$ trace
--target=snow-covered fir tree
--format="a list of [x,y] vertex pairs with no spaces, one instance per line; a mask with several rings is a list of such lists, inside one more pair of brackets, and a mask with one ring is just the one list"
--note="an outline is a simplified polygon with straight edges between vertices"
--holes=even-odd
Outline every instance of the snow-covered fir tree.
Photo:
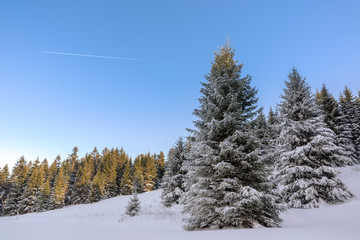
[[279,141],[281,154],[275,168],[275,175],[280,185],[284,201],[291,207],[296,208],[308,208],[319,207],[322,202],[333,203],[344,201],[352,196],[340,179],[336,177],[337,173],[332,167],[340,163],[346,162],[348,157],[344,154],[344,150],[335,144],[335,135],[333,131],[327,127],[323,121],[323,117],[309,86],[294,67],[288,77],[280,105],[280,137]]
[[12,171],[11,176],[9,180],[9,190],[5,200],[3,202],[3,211],[4,215],[14,215],[21,214],[20,209],[23,209],[23,205],[21,204],[23,199],[23,194],[25,190],[28,179],[29,165],[23,155],[16,163]]
[[341,93],[340,98],[340,107],[342,114],[340,129],[343,138],[344,138],[345,143],[343,143],[348,145],[348,149],[353,151],[353,158],[356,164],[360,162],[360,146],[358,146],[358,141],[360,137],[360,126],[357,121],[356,106],[356,101],[350,89],[345,86],[345,90]]
[[65,205],[69,205],[73,204],[73,200],[72,198],[76,180],[77,172],[79,164],[78,155],[78,150],[77,146],[75,146],[72,151],[72,152],[68,157],[63,164],[64,166],[64,174],[67,178],[67,187],[66,187],[64,203]]
[[269,113],[267,119],[267,139],[268,137],[266,148],[266,154],[264,158],[264,160],[267,166],[267,168],[271,173],[272,171],[275,163],[279,156],[279,153],[277,149],[278,144],[278,140],[280,129],[278,128],[279,122],[278,111],[273,111],[272,107],[270,107]]
[[256,118],[252,123],[256,138],[258,145],[258,156],[262,159],[260,160],[264,162],[269,166],[269,170],[270,170],[274,161],[274,154],[273,135],[272,130],[268,124],[262,109],[260,109],[260,112]]
[[186,159],[185,154],[186,156],[186,149],[185,144],[182,138],[180,138],[172,149],[171,148],[168,155],[168,159],[165,166],[166,171],[162,186],[163,190],[161,197],[162,199],[162,204],[167,207],[169,207],[174,204],[178,204],[180,198],[184,191],[184,182],[183,184],[185,173],[186,173],[182,167],[183,163]]
[[340,166],[353,165],[356,161],[355,149],[353,144],[351,140],[347,136],[350,132],[345,130],[342,126],[342,122],[344,118],[336,100],[328,90],[324,83],[320,91],[317,91],[316,97],[316,101],[320,107],[324,116],[324,122],[326,123],[327,127],[331,129],[336,135],[336,144],[344,149],[344,155],[348,156],[348,158],[343,158],[344,161],[342,162],[339,161],[335,162],[336,166]]
[[128,203],[127,207],[126,208],[126,214],[132,217],[138,214],[140,210],[140,202],[138,198],[137,194],[134,190],[132,197]]
[[234,57],[234,51],[228,44],[217,51],[209,74],[205,77],[207,81],[202,83],[200,107],[193,112],[199,119],[193,123],[197,129],[193,131],[194,137],[188,157],[188,172],[185,184],[187,190],[182,197],[182,201],[185,205],[184,210],[188,217],[184,220],[186,229],[190,230],[206,228],[216,229],[223,228],[252,228],[256,223],[268,227],[279,226],[281,221],[278,215],[278,210],[271,195],[267,193],[269,186],[266,180],[264,165],[260,160],[257,154],[257,143],[255,135],[250,123],[257,113],[257,106],[256,89],[250,86],[251,76],[240,77],[243,64],[238,64]]
[[40,163],[38,159],[34,162],[34,163],[31,169],[31,173],[25,188],[20,204],[21,206],[19,210],[21,214],[35,212],[39,212],[41,209],[41,194],[43,185],[44,173],[42,167],[38,164]]
[[359,164],[360,162],[360,91],[358,92],[359,96],[355,97],[354,106],[355,117],[354,119],[357,126],[356,128],[358,132],[354,135],[356,135],[355,144],[357,150],[358,160]]
[[8,165],[6,165],[1,169],[0,167],[0,216],[4,215],[3,214],[4,208],[4,203],[8,193],[9,189],[9,172]]

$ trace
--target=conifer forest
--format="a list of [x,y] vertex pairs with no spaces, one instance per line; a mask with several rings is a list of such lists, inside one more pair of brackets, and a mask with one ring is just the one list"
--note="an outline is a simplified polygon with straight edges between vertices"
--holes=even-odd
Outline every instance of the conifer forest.
[[47,159],[40,162],[38,159],[33,162],[28,162],[23,156],[18,160],[12,171],[10,176],[8,166],[3,167],[0,172],[1,203],[0,208],[2,216],[21,214],[51,210],[70,205],[90,203],[120,195],[126,195],[131,194],[133,190],[139,193],[148,192],[159,188],[164,174],[165,155],[161,152],[158,154],[142,154],[138,156],[132,161],[123,149],[105,149],[100,153],[96,148],[90,153],[81,158],[77,154],[79,149],[75,146],[72,152],[66,159],[62,161],[59,155],[50,165]]
[[96,149],[84,156],[78,156],[78,148],[74,147],[71,153],[64,159],[58,157],[54,160],[38,159],[30,161],[21,156],[11,171],[7,165],[0,167],[0,216],[10,216],[51,210],[78,204],[87,204],[122,195],[133,195],[133,203],[129,203],[127,213],[131,216],[136,215],[141,207],[137,194],[161,189],[161,203],[166,207],[181,205],[184,216],[183,225],[186,230],[239,228],[252,228],[256,226],[271,227],[282,227],[281,213],[291,208],[302,209],[320,208],[323,204],[337,204],[355,197],[338,175],[336,168],[360,164],[360,89],[350,89],[346,86],[338,96],[332,95],[328,89],[325,80],[321,89],[311,89],[305,77],[295,67],[290,70],[282,93],[278,93],[281,100],[266,113],[257,103],[260,93],[252,84],[252,77],[242,73],[244,64],[238,61],[242,57],[235,54],[235,49],[227,42],[215,52],[210,71],[205,75],[200,92],[199,105],[193,112],[196,118],[193,129],[188,129],[188,136],[181,136],[167,154],[141,154],[132,160],[123,149],[105,149],[100,152]]

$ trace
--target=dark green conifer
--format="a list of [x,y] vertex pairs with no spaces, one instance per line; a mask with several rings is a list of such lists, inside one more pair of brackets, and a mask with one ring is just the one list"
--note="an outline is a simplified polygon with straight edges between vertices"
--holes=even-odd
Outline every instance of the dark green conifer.
[[202,83],[200,107],[193,112],[199,118],[194,123],[197,130],[193,131],[194,139],[191,143],[191,149],[188,155],[189,160],[185,191],[182,199],[186,205],[184,209],[187,214],[185,228],[189,230],[207,228],[217,229],[222,228],[251,228],[258,224],[268,227],[279,226],[281,220],[278,215],[278,211],[273,198],[267,193],[270,187],[267,181],[263,162],[258,157],[258,148],[255,133],[251,126],[250,122],[258,113],[256,104],[257,100],[256,96],[257,90],[250,86],[251,76],[240,77],[243,65],[234,60],[235,52],[228,44],[217,51],[209,74],[205,76],[206,82]]
[[28,178],[29,170],[29,165],[25,159],[23,155],[16,163],[12,171],[12,173],[9,182],[9,192],[3,204],[4,204],[4,215],[14,215],[21,214],[20,209],[23,209],[21,202],[24,193]]
[[0,216],[4,215],[3,214],[4,207],[4,203],[8,193],[9,189],[9,174],[8,165],[5,165],[3,169],[0,168]]

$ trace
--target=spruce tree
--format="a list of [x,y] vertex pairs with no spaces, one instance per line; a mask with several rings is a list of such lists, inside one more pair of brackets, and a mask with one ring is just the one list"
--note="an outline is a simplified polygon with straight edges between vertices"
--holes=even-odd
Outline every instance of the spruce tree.
[[326,123],[327,127],[331,129],[336,135],[335,140],[336,138],[336,145],[344,149],[344,155],[348,157],[346,159],[344,156],[343,161],[336,161],[334,166],[340,166],[351,165],[356,163],[355,154],[355,148],[350,144],[348,139],[345,135],[341,130],[343,130],[341,127],[343,118],[337,102],[330,92],[329,92],[324,83],[320,91],[317,91],[316,100],[321,109],[324,116],[324,122]]
[[72,199],[73,199],[73,204],[88,203],[89,203],[91,191],[91,180],[93,169],[92,156],[88,154],[86,154],[86,156],[82,159],[78,169],[75,185],[74,187]]
[[138,214],[140,210],[140,202],[137,196],[137,194],[135,191],[132,196],[132,197],[128,203],[127,207],[126,208],[126,214],[132,217],[138,215]]
[[340,117],[340,112],[337,101],[335,99],[325,86],[325,84],[323,84],[321,90],[317,91],[316,98],[318,104],[322,110],[324,115],[324,121],[330,129],[336,133],[337,131],[338,118]]
[[355,141],[355,145],[357,150],[358,161],[360,164],[360,91],[358,92],[359,96],[355,97],[354,105],[354,109],[355,115],[354,121],[356,125]]
[[168,155],[168,159],[165,166],[166,174],[165,172],[164,180],[162,186],[163,189],[161,197],[162,199],[162,204],[168,208],[174,204],[178,204],[180,198],[184,192],[184,177],[186,172],[182,168],[183,164],[186,159],[185,157],[186,153],[185,143],[181,137],[176,143],[174,147],[169,151]]
[[40,165],[40,163],[38,159],[37,159],[32,166],[30,170],[31,173],[26,185],[25,190],[22,197],[21,204],[20,213],[24,213],[39,212],[41,209],[41,195],[44,179],[44,174],[43,169]]
[[113,197],[117,195],[117,191],[116,180],[117,176],[116,165],[117,167],[116,159],[114,155],[114,149],[109,150],[105,148],[103,151],[103,156],[101,161],[100,170],[102,174],[102,179],[104,186],[105,194],[104,198],[108,198]]
[[8,193],[9,189],[9,172],[8,165],[5,165],[3,169],[0,168],[0,216],[4,215],[3,214],[4,208],[4,203]]
[[[127,166],[127,163],[130,162],[130,158],[129,157],[125,152],[123,148],[119,149],[121,150],[116,149],[116,153],[117,163],[116,170],[117,174],[116,179],[116,183],[117,189],[116,194],[119,195],[123,194],[123,189],[122,181],[124,177]],[[131,166],[129,166],[129,176],[130,178],[131,170]]]
[[4,215],[14,215],[21,214],[20,209],[23,209],[22,201],[23,197],[23,194],[25,190],[28,179],[29,170],[29,166],[23,155],[16,163],[12,171],[11,176],[9,180],[9,192],[4,202]]
[[61,208],[65,206],[66,193],[67,193],[69,182],[69,177],[66,172],[66,166],[63,164],[60,168],[60,169],[55,179],[54,186],[52,190],[50,208],[53,209]]
[[265,162],[267,165],[271,165],[273,162],[273,156],[274,148],[273,150],[271,143],[272,145],[271,131],[268,125],[264,114],[262,109],[260,109],[260,111],[258,115],[252,123],[257,142],[258,148],[257,147],[258,155],[261,159],[261,161]]
[[66,187],[65,205],[69,205],[73,204],[73,199],[72,199],[74,187],[75,187],[76,178],[79,164],[78,154],[78,150],[77,146],[75,146],[72,151],[72,152],[69,156],[65,161],[64,163],[65,169],[65,174],[66,174],[68,178],[67,189]]
[[344,139],[346,139],[346,143],[349,149],[353,148],[353,158],[356,164],[360,162],[360,146],[358,146],[358,140],[360,136],[360,126],[357,121],[356,106],[356,101],[353,95],[351,90],[345,86],[345,90],[341,93],[340,98],[340,108],[342,112],[343,116],[342,115],[340,130]]
[[152,191],[154,187],[155,183],[155,180],[157,175],[157,171],[154,157],[150,155],[150,153],[141,156],[141,159],[143,167],[144,185],[145,191],[148,192]]
[[5,186],[5,185],[8,180],[9,176],[9,172],[8,165],[5,165],[2,170],[0,166],[0,186]]
[[51,190],[50,181],[48,178],[43,184],[42,188],[41,189],[41,193],[40,202],[39,200],[40,206],[37,208],[41,211],[45,211],[50,209],[50,204],[51,198],[50,200],[51,194]]
[[260,160],[257,154],[257,146],[255,134],[251,127],[251,121],[257,114],[257,106],[256,89],[250,86],[251,76],[240,77],[243,64],[238,64],[234,57],[234,51],[228,44],[215,53],[215,58],[212,64],[210,73],[205,77],[206,82],[202,83],[200,107],[193,112],[200,119],[194,122],[196,129],[192,131],[194,138],[188,156],[189,160],[186,187],[187,191],[183,195],[182,200],[185,204],[184,211],[188,216],[185,220],[185,228],[189,230],[208,228],[214,229],[223,228],[252,228],[256,223],[268,227],[279,226],[281,220],[278,215],[278,211],[273,199],[267,192],[269,188],[264,171],[264,165]]
[[50,166],[49,170],[49,174],[50,186],[53,187],[55,182],[55,179],[60,169],[61,163],[61,159],[60,155],[58,155]]
[[153,189],[155,190],[159,188],[160,188],[161,185],[163,181],[163,178],[165,174],[165,155],[161,150],[159,154],[160,155],[156,155],[155,160],[156,167],[157,171],[157,174],[155,180],[155,184]]
[[143,169],[140,155],[135,158],[134,164],[133,179],[133,188],[136,193],[141,193],[145,191],[144,180],[143,173]]
[[279,131],[278,127],[279,119],[278,112],[273,110],[271,106],[269,112],[267,119],[267,137],[266,146],[266,153],[263,159],[265,162],[269,171],[271,172],[272,171],[277,158],[279,157],[279,154],[277,148],[277,144],[279,135]]
[[132,189],[131,174],[131,163],[129,159],[126,164],[126,165],[121,182],[120,187],[122,196],[123,195],[127,195],[131,194]]
[[308,208],[319,207],[322,202],[333,203],[344,201],[352,196],[340,179],[336,177],[337,173],[331,166],[337,165],[336,162],[344,162],[346,157],[343,153],[343,149],[335,145],[335,135],[333,131],[327,127],[323,121],[323,117],[309,86],[294,67],[288,77],[280,105],[280,137],[279,141],[281,154],[277,162],[275,175],[278,180],[282,190],[282,194],[284,201],[294,208]]
[[98,172],[95,176],[92,182],[91,189],[90,201],[92,202],[96,202],[101,200],[105,198],[105,183],[103,175],[101,171],[98,171]]
[[133,187],[132,191],[137,193],[141,193],[145,192],[144,184],[143,183],[142,176],[137,175],[137,177],[136,175],[133,181]]

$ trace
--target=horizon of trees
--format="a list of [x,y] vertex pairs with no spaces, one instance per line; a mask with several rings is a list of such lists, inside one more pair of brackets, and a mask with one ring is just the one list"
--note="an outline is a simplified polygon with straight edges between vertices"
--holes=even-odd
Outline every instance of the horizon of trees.
[[160,187],[164,173],[165,156],[163,152],[152,154],[150,153],[138,155],[133,161],[122,148],[104,149],[100,154],[95,147],[91,153],[87,153],[84,157],[79,158],[78,153],[78,148],[74,147],[71,154],[62,161],[59,155],[50,165],[46,158],[41,163],[38,158],[34,162],[26,160],[23,156],[18,160],[10,173],[7,165],[0,169],[0,216],[23,214],[33,212],[38,212],[60,208],[70,205],[95,202],[105,199],[120,195],[127,195],[132,193],[134,187],[138,193],[151,191]]

